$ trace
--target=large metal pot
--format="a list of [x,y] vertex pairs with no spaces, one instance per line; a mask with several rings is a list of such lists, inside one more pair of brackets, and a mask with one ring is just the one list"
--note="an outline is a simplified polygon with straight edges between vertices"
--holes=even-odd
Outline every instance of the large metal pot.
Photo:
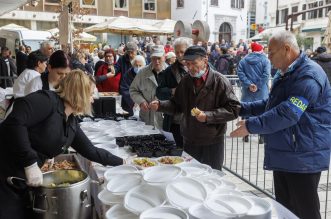
[[[80,170],[58,170],[49,172],[43,174],[43,185],[34,189],[33,188],[32,205],[35,216],[32,218],[39,219],[87,219],[91,218],[92,210],[90,195],[90,178],[86,173]],[[63,183],[71,185],[58,185]]]

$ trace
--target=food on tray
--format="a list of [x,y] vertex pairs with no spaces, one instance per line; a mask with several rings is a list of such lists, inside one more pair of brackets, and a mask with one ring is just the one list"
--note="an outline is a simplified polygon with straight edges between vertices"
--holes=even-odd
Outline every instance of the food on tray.
[[197,116],[202,112],[196,107],[191,110],[191,115],[193,116]]
[[117,92],[99,92],[99,96],[117,96],[120,94]]
[[135,158],[132,163],[135,165],[142,167],[151,167],[156,165],[156,162],[148,158]]
[[62,170],[77,169],[77,164],[71,161],[64,160],[62,161],[54,162],[53,166],[51,167],[50,168],[50,164],[46,162],[42,167],[41,170],[43,172],[51,171],[56,170]]
[[184,159],[181,157],[176,157],[178,156],[173,157],[165,156],[167,157],[163,157],[158,160],[160,163],[165,164],[176,164],[184,162]]

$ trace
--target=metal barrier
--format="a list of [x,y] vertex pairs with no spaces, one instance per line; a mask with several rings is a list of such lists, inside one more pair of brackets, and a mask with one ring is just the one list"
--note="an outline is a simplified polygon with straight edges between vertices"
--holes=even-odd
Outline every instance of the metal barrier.
[[[247,183],[261,193],[271,198],[274,198],[274,188],[272,171],[267,171],[263,169],[264,153],[264,144],[259,144],[258,135],[249,135],[249,142],[244,142],[244,140],[240,138],[232,138],[228,135],[236,128],[236,122],[235,120],[228,123],[228,129],[225,138],[224,148],[225,152],[224,157],[224,163],[223,168]],[[329,186],[330,171],[324,171],[322,173],[318,189],[320,201],[321,215],[323,219],[331,218],[331,208],[328,204],[331,199],[329,200],[328,192],[331,187],[331,183]],[[226,77],[232,82],[233,88],[239,100],[241,97],[241,88],[238,77],[235,75],[227,75]],[[270,80],[269,86],[271,84],[272,78]]]

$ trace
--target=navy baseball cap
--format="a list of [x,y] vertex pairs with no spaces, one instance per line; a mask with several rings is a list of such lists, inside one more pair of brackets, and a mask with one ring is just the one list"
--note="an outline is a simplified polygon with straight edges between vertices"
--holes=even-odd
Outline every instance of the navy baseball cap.
[[187,60],[191,61],[197,59],[195,58],[205,57],[207,56],[207,52],[206,51],[203,47],[199,46],[192,46],[188,48],[187,49],[184,54],[183,60]]

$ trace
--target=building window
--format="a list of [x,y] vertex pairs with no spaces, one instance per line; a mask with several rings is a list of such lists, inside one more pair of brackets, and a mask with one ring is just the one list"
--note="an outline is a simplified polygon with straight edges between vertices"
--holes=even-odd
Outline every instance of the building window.
[[[314,10],[314,11],[307,12],[307,19],[313,19],[317,18],[318,12],[318,10]],[[310,9],[318,7],[318,2],[316,2],[308,4],[308,9]]]
[[114,8],[117,10],[128,10],[128,0],[114,0]]
[[[292,6],[292,14],[298,12],[298,6],[294,6],[293,8]],[[296,22],[297,21],[297,17],[295,16],[296,17],[292,17],[293,22]]]
[[95,8],[97,7],[96,2],[98,0],[80,0],[80,3],[81,7],[88,8]]
[[[303,13],[302,16],[302,20],[306,20],[306,13]],[[306,10],[306,4],[304,4],[303,3],[302,8],[303,11]]]
[[177,8],[184,8],[184,0],[177,0]]
[[219,6],[218,1],[219,0],[210,0],[210,5],[213,6]]
[[283,8],[280,12],[280,23],[285,23],[288,15],[288,8],[284,9]]
[[[325,16],[328,16],[328,12],[331,11],[331,6],[329,7],[327,7],[325,11]],[[331,5],[331,0],[326,0],[325,3],[327,5]]]
[[156,7],[155,7],[156,5],[155,0],[144,0],[144,10],[147,11],[151,11],[155,12],[156,11]]
[[[319,18],[323,17],[323,9],[319,9],[318,12],[318,16]],[[319,1],[319,6],[323,6],[323,1]]]
[[231,0],[231,8],[238,8],[239,9],[244,8],[244,0]]

